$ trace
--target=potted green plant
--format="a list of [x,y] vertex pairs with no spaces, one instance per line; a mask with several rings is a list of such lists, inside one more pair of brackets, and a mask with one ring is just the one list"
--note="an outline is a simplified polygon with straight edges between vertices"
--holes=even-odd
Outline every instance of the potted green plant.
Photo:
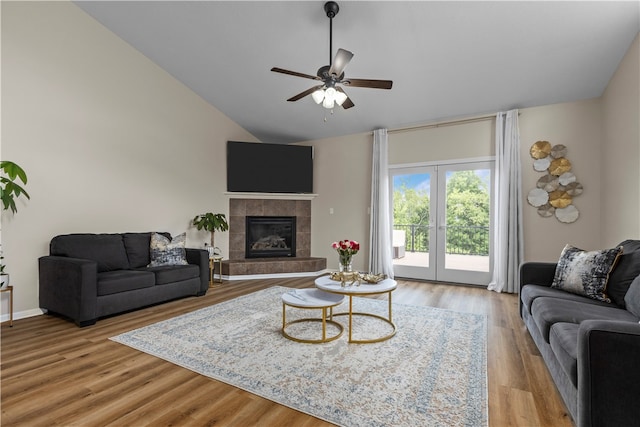
[[24,186],[27,182],[27,176],[24,170],[14,162],[8,161],[0,161],[0,169],[3,173],[0,177],[0,198],[2,201],[4,211],[10,209],[15,214],[17,210],[15,199],[22,195],[24,195],[27,199],[31,199],[29,195],[21,185],[17,183],[18,178]]
[[[30,196],[22,186],[27,183],[27,176],[25,172],[20,166],[13,162],[9,161],[0,161],[0,200],[2,200],[2,210],[10,210],[15,214],[17,210],[15,201],[18,197],[23,196],[30,200]],[[5,289],[9,284],[9,274],[4,271],[6,267],[3,261],[4,257],[0,245],[0,289]],[[18,182],[18,179],[22,184],[21,186]]]
[[228,230],[229,228],[225,215],[220,213],[214,214],[210,212],[203,214],[199,215],[194,218],[192,223],[199,230],[203,229],[211,233],[211,247],[215,249],[214,238],[215,231],[223,232]]

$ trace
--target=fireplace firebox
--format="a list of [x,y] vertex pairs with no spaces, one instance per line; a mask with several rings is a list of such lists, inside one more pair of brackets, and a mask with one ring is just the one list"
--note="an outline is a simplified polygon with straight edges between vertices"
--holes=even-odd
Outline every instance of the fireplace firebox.
[[245,258],[278,257],[295,257],[296,253],[296,216],[246,216],[246,243]]

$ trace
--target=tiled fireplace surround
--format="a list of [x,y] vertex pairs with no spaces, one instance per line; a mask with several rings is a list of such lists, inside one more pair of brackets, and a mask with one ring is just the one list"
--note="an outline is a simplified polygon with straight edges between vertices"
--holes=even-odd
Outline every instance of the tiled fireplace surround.
[[[326,258],[310,258],[311,238],[311,200],[250,199],[232,198],[229,202],[229,259],[224,261],[222,265],[222,274],[228,276],[280,274],[285,273],[295,273],[316,272],[326,269]],[[245,238],[246,216],[296,216],[296,256],[283,258],[245,258]]]

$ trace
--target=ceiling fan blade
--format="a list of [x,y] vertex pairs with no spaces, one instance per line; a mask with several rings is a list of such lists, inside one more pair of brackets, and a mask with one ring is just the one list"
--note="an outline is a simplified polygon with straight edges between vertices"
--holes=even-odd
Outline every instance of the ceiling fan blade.
[[320,77],[308,75],[308,74],[301,73],[284,69],[276,67],[272,67],[271,71],[285,74],[299,77],[311,79],[316,80],[321,80]]
[[345,110],[351,108],[355,106],[355,104],[350,100],[352,99],[348,98],[346,99],[342,106]]
[[352,58],[353,57],[353,53],[349,51],[339,48],[329,70],[329,74],[332,75],[341,76],[344,70]]
[[341,82],[342,84],[353,87],[377,88],[378,89],[391,89],[393,82],[389,80],[383,80],[361,79],[348,79]]
[[342,107],[345,109],[348,109],[354,107],[355,105],[351,100],[346,93],[341,87],[337,86],[336,85],[336,90],[342,93],[347,96],[346,100],[342,103]]
[[287,100],[287,101],[292,102],[296,101],[306,96],[323,87],[323,85],[318,85],[304,91],[288,99]]

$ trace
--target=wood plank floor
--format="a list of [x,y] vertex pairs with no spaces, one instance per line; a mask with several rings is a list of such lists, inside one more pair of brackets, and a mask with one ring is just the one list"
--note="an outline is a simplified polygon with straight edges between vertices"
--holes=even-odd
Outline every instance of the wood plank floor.
[[[1,329],[1,426],[257,426],[326,426],[330,424],[164,361],[108,340],[111,336],[274,285],[302,288],[313,287],[313,278],[295,278],[225,282],[199,298],[188,298],[101,320],[96,325],[81,329],[68,321],[51,316],[41,316],[15,321],[12,329],[5,322]],[[540,355],[518,315],[517,296],[490,292],[482,288],[400,280],[393,297],[396,303],[431,306],[465,312],[481,313],[488,315],[488,382],[490,426],[549,426],[560,427],[573,425]]]

